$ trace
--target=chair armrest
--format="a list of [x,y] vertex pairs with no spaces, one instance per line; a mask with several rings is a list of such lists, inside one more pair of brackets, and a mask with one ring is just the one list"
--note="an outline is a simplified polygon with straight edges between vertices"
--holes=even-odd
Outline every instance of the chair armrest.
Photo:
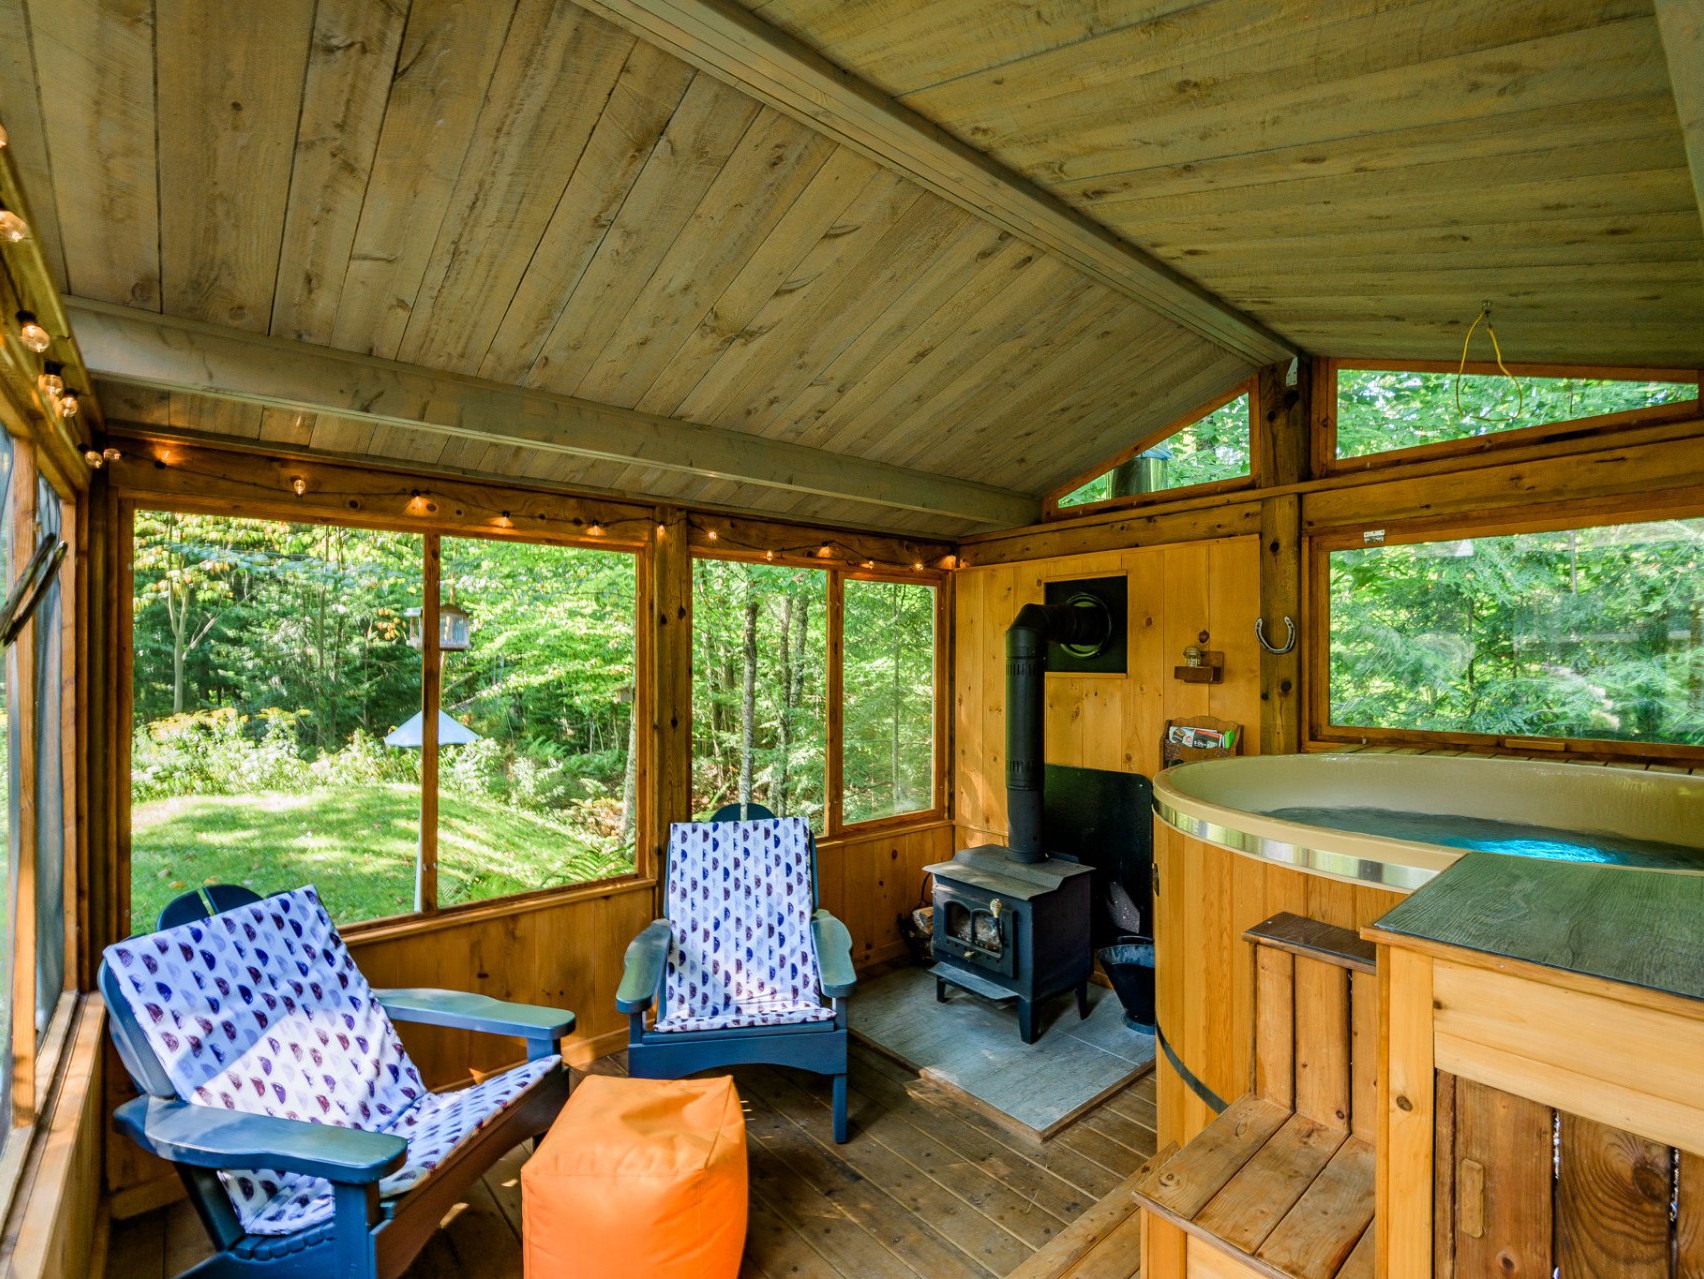
[[818,909],[812,917],[811,926],[813,940],[816,950],[822,993],[831,998],[843,998],[851,995],[857,980],[852,958],[852,939],[845,925],[825,909]]
[[655,1000],[660,990],[673,937],[671,926],[666,919],[659,919],[646,926],[627,947],[624,957],[624,969],[616,1000],[618,1011],[630,1015],[644,1012]]
[[145,1095],[119,1106],[114,1115],[116,1127],[151,1153],[173,1163],[227,1171],[271,1169],[323,1177],[337,1184],[356,1185],[375,1183],[404,1164],[408,1141],[396,1135],[247,1113]]
[[393,1020],[554,1042],[572,1033],[576,1023],[575,1013],[564,1010],[502,1001],[470,992],[425,988],[380,990],[376,993],[383,1008]]

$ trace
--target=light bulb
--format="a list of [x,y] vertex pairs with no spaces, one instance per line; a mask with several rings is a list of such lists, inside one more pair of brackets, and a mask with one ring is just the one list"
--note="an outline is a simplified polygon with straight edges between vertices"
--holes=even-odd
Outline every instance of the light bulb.
[[719,535],[715,529],[709,529],[706,534],[708,541],[717,541]]
[[30,229],[23,219],[9,210],[0,209],[0,240],[9,243],[18,243],[30,237]]
[[40,388],[44,395],[51,400],[56,400],[64,393],[65,385],[62,377],[58,371],[59,366],[49,362],[47,370],[42,373],[38,382]]
[[924,567],[923,561],[914,561],[912,566],[915,571],[922,571]]
[[660,539],[664,537],[666,533],[666,527],[664,523],[658,523],[656,529],[657,537]]
[[595,537],[604,535],[604,529],[600,522],[593,520],[587,527],[587,534]]
[[102,451],[102,456],[105,461],[110,462],[116,462],[123,456],[120,450],[114,447],[109,446]]
[[73,419],[79,414],[80,404],[78,393],[73,389],[66,390],[60,398],[58,407],[61,418],[66,421]]
[[775,558],[775,552],[773,549],[765,550],[765,559],[772,562]]
[[293,478],[291,483],[292,489],[296,496],[300,497],[304,495],[307,487],[305,479],[299,476]]
[[46,329],[40,325],[33,313],[26,311],[18,311],[17,316],[20,338],[27,348],[38,354],[44,353],[51,344],[52,338]]
[[817,552],[818,558],[828,558],[832,553],[829,543],[825,542],[820,545]]
[[82,448],[82,456],[91,469],[98,470],[102,468],[105,459],[103,453],[85,444]]
[[867,570],[873,570],[875,566],[874,560],[864,560],[861,567]]

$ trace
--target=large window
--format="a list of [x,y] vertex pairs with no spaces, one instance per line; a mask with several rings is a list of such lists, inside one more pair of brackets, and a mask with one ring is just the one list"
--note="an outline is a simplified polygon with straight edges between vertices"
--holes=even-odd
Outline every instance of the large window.
[[1219,399],[1157,435],[1120,455],[1091,478],[1074,480],[1068,490],[1053,497],[1050,504],[1057,508],[1074,508],[1206,485],[1221,485],[1247,478],[1251,474],[1252,438],[1251,392],[1239,387],[1231,396]]
[[[725,805],[753,801],[781,815],[805,815],[819,834],[834,834],[846,826],[936,810],[937,735],[936,634],[939,590],[933,581],[883,580],[869,567],[862,575],[783,563],[695,557],[693,617],[693,814],[703,819]],[[828,713],[838,696],[840,715]]]
[[1695,374],[1670,373],[1609,377],[1587,372],[1571,376],[1531,374],[1517,368],[1513,376],[1473,365],[1477,372],[1435,371],[1345,367],[1336,368],[1335,458],[1356,459],[1546,425],[1688,405],[1696,409],[1699,383]]
[[1329,724],[1355,728],[1516,738],[1574,739],[1693,747],[1704,746],[1704,517],[1488,536],[1453,536],[1329,549]]
[[466,647],[445,646],[440,656],[435,824],[422,831],[426,649],[422,626],[428,535],[142,510],[135,515],[131,877],[131,927],[146,931],[173,896],[212,882],[241,883],[265,894],[313,883],[338,921],[349,923],[597,879],[632,870],[634,558],[632,554],[444,537],[440,550],[442,608],[462,610]]
[[631,554],[566,547],[445,537],[442,542],[442,602],[469,615],[468,649],[443,653],[438,816],[438,901],[447,905],[627,874],[634,869],[637,787],[635,616],[636,560]]
[[781,816],[803,815],[822,831],[826,794],[828,572],[776,564],[699,558],[693,563],[693,815],[701,819],[729,803],[756,802]]
[[936,660],[936,589],[921,583],[853,580],[844,583],[843,734],[843,814],[847,824],[931,809],[934,803]]

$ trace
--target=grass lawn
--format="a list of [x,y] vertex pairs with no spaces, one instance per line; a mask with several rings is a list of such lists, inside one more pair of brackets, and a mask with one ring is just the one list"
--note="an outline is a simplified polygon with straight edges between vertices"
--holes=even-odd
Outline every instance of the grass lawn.
[[[177,797],[135,805],[132,830],[132,929],[147,932],[168,900],[190,888],[213,882],[241,883],[264,895],[312,883],[340,924],[407,912],[413,908],[420,800],[418,788],[408,784],[324,787],[303,794],[263,793],[241,796]],[[488,800],[474,800],[446,792],[440,795],[439,900],[443,906],[631,872],[632,854],[610,854],[590,846],[583,835],[548,819]]]

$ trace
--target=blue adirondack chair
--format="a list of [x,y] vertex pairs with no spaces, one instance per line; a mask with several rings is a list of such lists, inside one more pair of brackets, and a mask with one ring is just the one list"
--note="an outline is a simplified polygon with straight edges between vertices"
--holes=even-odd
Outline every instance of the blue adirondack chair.
[[[629,1073],[638,1078],[678,1078],[709,1068],[759,1062],[800,1067],[833,1077],[833,1130],[836,1143],[847,1139],[847,1000],[855,986],[850,933],[828,910],[812,910],[816,900],[815,847],[808,824],[801,818],[776,819],[766,808],[724,808],[707,823],[674,823],[665,871],[665,918],[652,921],[628,947],[616,1007],[630,1017]],[[655,1006],[659,1015],[649,1027],[645,1015]]]
[[[559,1045],[576,1023],[572,1012],[506,1003],[466,992],[370,989],[311,887],[262,899],[243,887],[222,885],[175,899],[161,914],[161,930],[107,947],[98,975],[113,1042],[141,1094],[115,1112],[116,1128],[175,1167],[218,1252],[187,1275],[205,1279],[388,1279],[404,1271],[453,1204],[504,1152],[547,1129],[567,1099],[569,1084]],[[471,1087],[444,1094],[427,1090],[396,1035],[392,1021],[409,1021],[516,1037],[526,1042],[527,1062]]]

